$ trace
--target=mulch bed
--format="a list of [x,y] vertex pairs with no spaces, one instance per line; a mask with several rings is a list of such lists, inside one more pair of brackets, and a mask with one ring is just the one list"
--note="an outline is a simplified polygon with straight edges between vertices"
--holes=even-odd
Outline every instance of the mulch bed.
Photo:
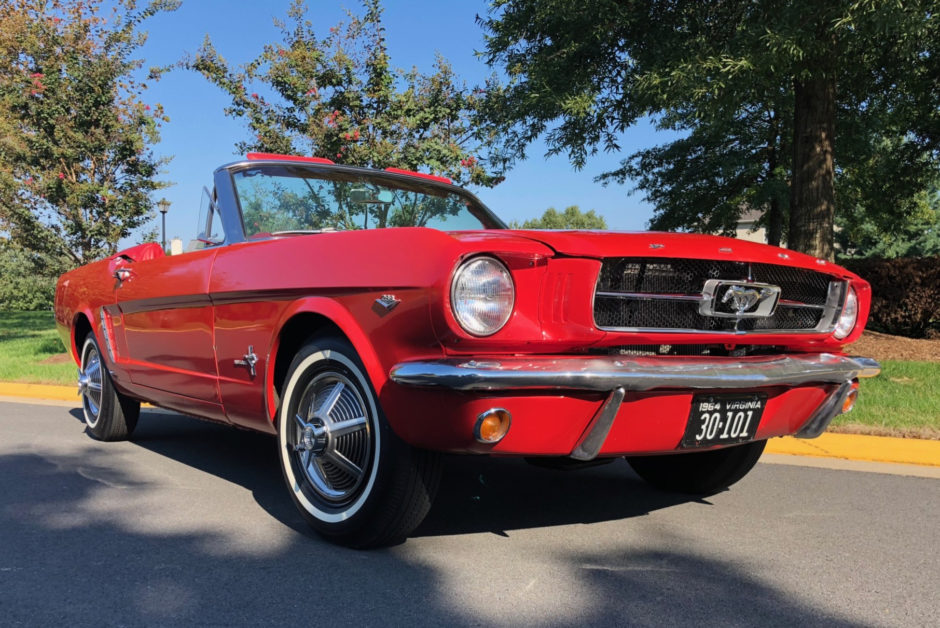
[[915,339],[869,331],[865,331],[859,340],[846,348],[846,353],[872,358],[876,360],[924,361],[935,362],[940,362],[940,339]]

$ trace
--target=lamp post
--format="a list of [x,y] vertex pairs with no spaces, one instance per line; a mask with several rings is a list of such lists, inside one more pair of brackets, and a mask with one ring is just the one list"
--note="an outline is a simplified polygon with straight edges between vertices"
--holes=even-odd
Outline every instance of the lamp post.
[[158,209],[162,215],[162,246],[165,253],[166,250],[166,232],[165,225],[166,215],[168,210],[171,203],[166,199],[164,198],[157,202]]

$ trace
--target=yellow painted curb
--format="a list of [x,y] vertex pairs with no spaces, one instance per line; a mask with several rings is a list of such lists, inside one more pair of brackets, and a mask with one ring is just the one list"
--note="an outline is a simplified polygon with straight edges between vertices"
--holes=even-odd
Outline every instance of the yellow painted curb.
[[65,401],[74,401],[78,406],[79,400],[77,386],[58,386],[33,384],[11,383],[0,382],[0,396],[21,397],[35,399]]
[[836,458],[854,460],[935,466],[940,466],[940,441],[849,434],[825,433],[815,439],[798,439],[791,437],[775,438],[768,441],[765,451],[769,453]]
[[[911,464],[940,467],[940,441],[848,434],[825,433],[816,439],[799,439],[788,437],[770,439],[765,449],[766,453],[834,458],[904,464]],[[42,400],[66,401],[80,404],[76,387],[0,382],[0,397],[14,397]]]

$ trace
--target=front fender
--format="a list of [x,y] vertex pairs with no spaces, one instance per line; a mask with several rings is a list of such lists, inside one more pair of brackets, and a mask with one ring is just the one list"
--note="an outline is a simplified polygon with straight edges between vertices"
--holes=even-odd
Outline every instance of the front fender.
[[350,342],[360,358],[375,390],[380,392],[388,380],[388,375],[383,368],[374,347],[365,332],[348,309],[332,298],[314,296],[297,300],[284,310],[278,321],[269,351],[270,358],[267,362],[266,371],[266,409],[270,418],[275,420],[277,409],[277,393],[275,383],[275,369],[284,328],[296,316],[304,314],[314,314],[322,317],[337,327]]

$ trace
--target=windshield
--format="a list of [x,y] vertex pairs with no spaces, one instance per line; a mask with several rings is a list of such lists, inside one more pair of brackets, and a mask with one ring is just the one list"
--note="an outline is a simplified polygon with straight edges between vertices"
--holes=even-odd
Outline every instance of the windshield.
[[472,230],[502,227],[497,220],[481,205],[471,197],[421,181],[404,181],[396,178],[340,171],[321,172],[297,166],[265,165],[238,171],[233,176],[241,208],[246,237],[263,234],[303,231],[344,230],[421,226],[445,230]]

